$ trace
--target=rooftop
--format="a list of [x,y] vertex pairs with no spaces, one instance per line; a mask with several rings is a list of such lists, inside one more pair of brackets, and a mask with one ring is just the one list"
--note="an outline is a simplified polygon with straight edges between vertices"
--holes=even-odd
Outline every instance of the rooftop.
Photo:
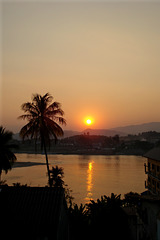
[[160,161],[160,147],[158,148],[154,148],[145,154],[144,157],[154,160]]
[[55,238],[52,239],[56,239],[56,232],[58,225],[61,211],[63,207],[64,201],[64,188],[33,187],[0,187],[0,200],[1,198],[0,210],[2,214],[1,216],[3,220],[4,218],[3,224],[8,226],[12,226],[12,232],[16,231],[19,232],[19,230],[27,235],[27,234],[31,235],[35,235],[46,236],[46,233],[50,235],[52,231],[53,237],[55,234]]

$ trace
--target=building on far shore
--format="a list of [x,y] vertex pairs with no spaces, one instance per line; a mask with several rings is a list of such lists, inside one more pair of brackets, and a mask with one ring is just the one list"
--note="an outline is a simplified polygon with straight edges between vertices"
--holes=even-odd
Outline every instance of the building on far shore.
[[148,190],[150,192],[153,194],[158,195],[160,195],[160,148],[155,148],[151,150],[144,155],[147,159],[147,164],[145,164],[145,172],[148,176],[146,182],[145,181],[145,186]]

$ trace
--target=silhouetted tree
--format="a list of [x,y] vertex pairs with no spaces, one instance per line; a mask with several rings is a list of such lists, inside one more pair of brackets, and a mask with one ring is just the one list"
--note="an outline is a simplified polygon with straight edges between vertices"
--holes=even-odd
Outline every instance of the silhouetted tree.
[[136,192],[131,192],[124,194],[124,198],[123,203],[126,207],[127,206],[133,207],[138,205],[140,201],[140,194],[139,194]]
[[62,179],[64,176],[64,172],[62,167],[55,166],[57,167],[52,167],[52,170],[50,170],[50,180],[49,184],[50,186],[59,187],[63,187],[64,181]]
[[81,203],[80,208],[76,205],[69,207],[69,216],[71,224],[71,240],[74,239],[80,240],[81,239],[87,240],[90,239],[120,239],[127,240],[129,239],[128,234],[128,226],[127,217],[125,213],[122,208],[122,200],[120,199],[120,195],[116,195],[112,193],[110,198],[104,195],[101,198],[96,200],[98,201],[90,200],[90,203],[83,206]]
[[112,193],[110,197],[105,196],[105,195],[95,201],[91,200],[91,203],[87,204],[87,216],[88,214],[90,224],[89,225],[92,238],[99,239],[116,239],[120,238],[124,239],[128,239],[127,224],[127,219],[125,214],[121,207],[122,203],[121,198],[120,200],[120,195],[116,195]]
[[73,240],[79,240],[84,239],[82,240],[92,239],[90,235],[88,220],[88,217],[86,213],[86,209],[85,205],[81,204],[79,207],[77,204],[72,205],[74,206],[71,205],[68,210],[70,225],[70,239]]
[[119,135],[115,135],[113,138],[113,141],[114,145],[118,145],[120,141]]
[[50,141],[51,137],[55,139],[55,143],[56,142],[58,137],[63,135],[63,131],[61,127],[57,124],[65,125],[66,121],[63,117],[64,113],[59,102],[53,102],[52,104],[53,97],[48,93],[47,93],[43,96],[42,96],[38,94],[33,95],[32,100],[32,102],[27,102],[22,105],[22,109],[25,113],[26,114],[20,116],[19,119],[27,120],[29,122],[21,129],[20,134],[20,136],[24,139],[27,137],[31,137],[31,139],[36,139],[34,140],[40,139],[41,141],[41,149],[44,149],[46,160],[47,169],[49,181],[50,183],[50,173],[48,160],[47,149],[47,145],[50,146]]
[[1,176],[3,170],[7,173],[9,169],[13,168],[12,167],[12,164],[16,161],[16,157],[14,153],[13,154],[12,149],[17,147],[17,145],[11,143],[13,133],[9,131],[5,130],[6,129],[1,126],[0,127],[0,176]]

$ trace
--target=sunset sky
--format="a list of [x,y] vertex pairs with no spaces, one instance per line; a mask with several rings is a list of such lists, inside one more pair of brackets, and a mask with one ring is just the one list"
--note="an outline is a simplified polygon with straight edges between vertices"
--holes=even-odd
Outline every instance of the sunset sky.
[[15,132],[19,131],[24,122],[16,119],[22,112],[20,107],[22,103],[30,101],[33,93],[45,94],[47,91],[54,96],[54,100],[60,102],[64,111],[67,122],[65,129],[79,130],[83,130],[87,127],[84,122],[87,117],[91,117],[93,121],[92,128],[106,128],[157,121],[160,121],[160,1],[137,2],[129,1],[123,2],[119,1],[106,1],[101,2],[83,1],[62,2],[46,1],[14,2],[3,1],[2,6],[2,85],[1,89],[2,97],[2,101],[1,119],[3,126]]

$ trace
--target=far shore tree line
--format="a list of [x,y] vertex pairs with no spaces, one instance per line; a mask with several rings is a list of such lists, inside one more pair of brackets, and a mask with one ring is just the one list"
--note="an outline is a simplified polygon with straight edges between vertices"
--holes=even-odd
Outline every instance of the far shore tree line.
[[[119,136],[120,135],[110,136],[96,135],[84,134],[63,138],[58,139],[56,143],[52,137],[50,140],[51,144],[47,149],[48,152],[54,154],[104,154],[108,155],[112,154],[127,155],[141,155],[141,156],[151,149],[160,146],[160,133],[150,131],[152,132],[145,132],[137,135]],[[41,142],[34,139],[28,139],[24,141],[20,140],[16,140],[12,141],[17,144],[18,144],[19,148],[15,152],[24,153],[41,153]]]

